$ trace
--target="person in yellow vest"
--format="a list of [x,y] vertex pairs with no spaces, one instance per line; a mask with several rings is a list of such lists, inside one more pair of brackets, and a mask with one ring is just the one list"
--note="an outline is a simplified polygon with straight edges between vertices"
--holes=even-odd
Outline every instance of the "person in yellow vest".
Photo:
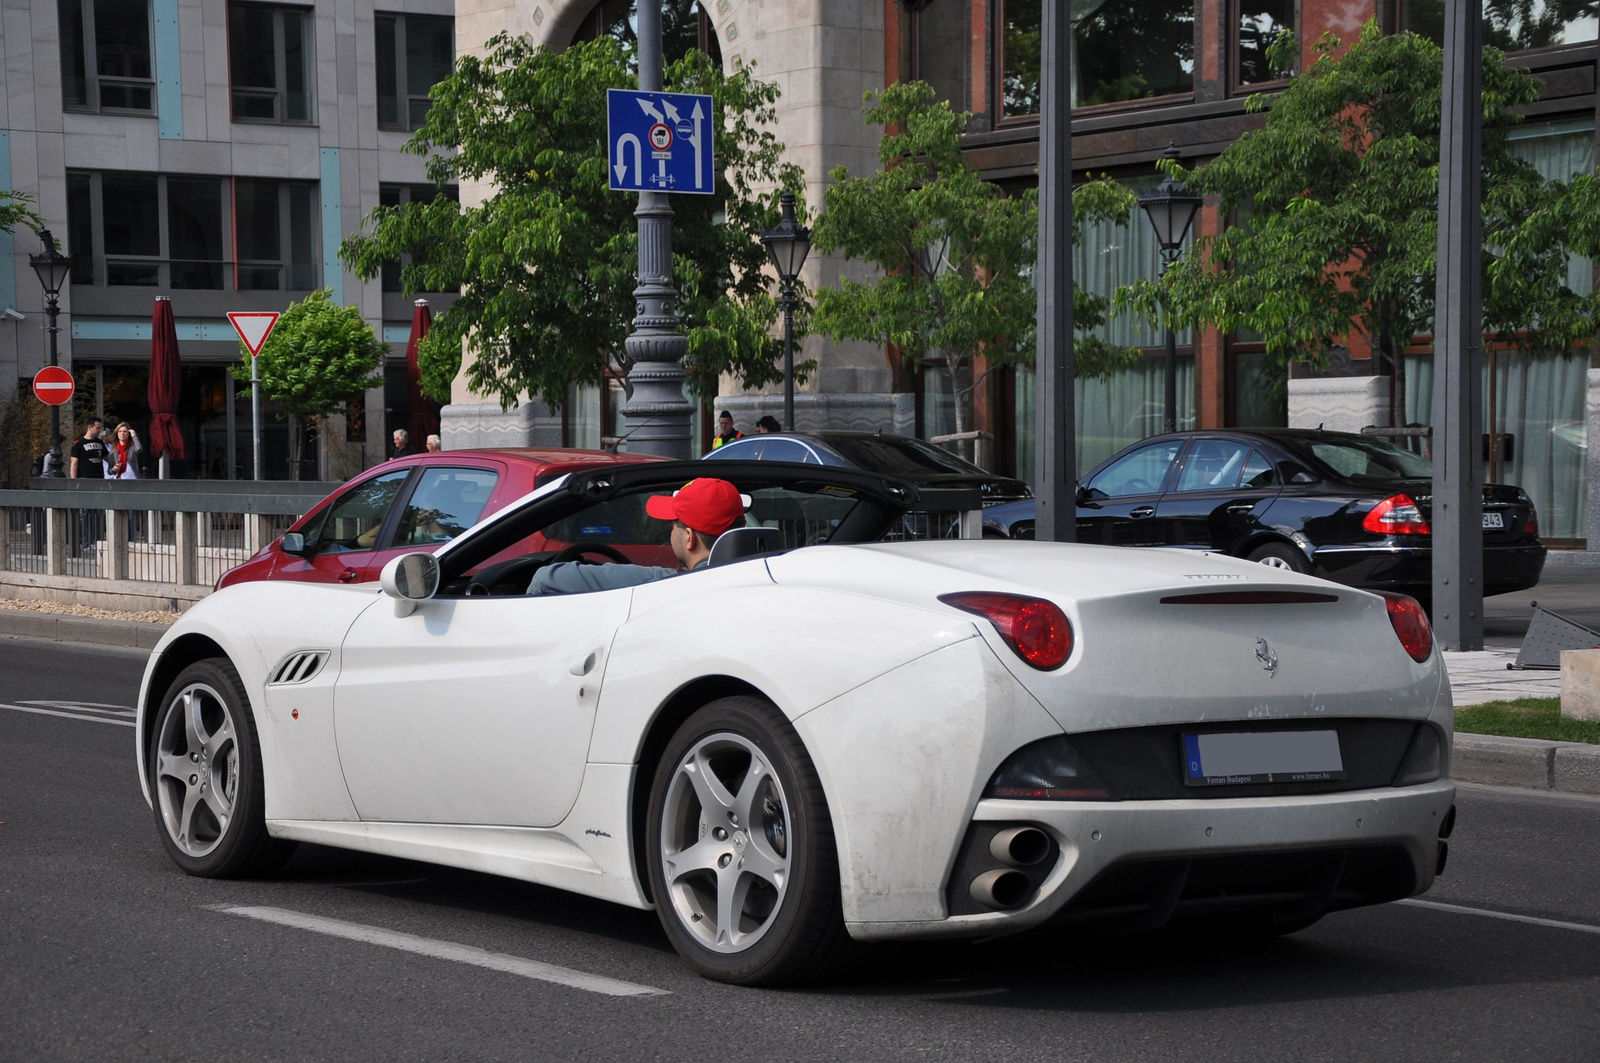
[[732,415],[728,410],[722,410],[719,415],[718,421],[719,427],[719,434],[713,438],[712,449],[717,449],[730,442],[743,438],[743,433],[735,430]]

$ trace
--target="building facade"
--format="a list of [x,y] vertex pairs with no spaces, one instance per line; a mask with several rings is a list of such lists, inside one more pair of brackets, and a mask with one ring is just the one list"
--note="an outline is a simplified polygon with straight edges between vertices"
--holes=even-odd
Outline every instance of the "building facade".
[[[155,297],[171,299],[184,374],[180,424],[188,456],[171,469],[178,476],[249,477],[252,466],[249,390],[229,375],[241,349],[225,315],[233,310],[277,310],[321,287],[353,306],[391,346],[384,383],[317,434],[306,432],[301,477],[342,479],[387,456],[388,428],[410,418],[403,358],[413,303],[400,293],[396,268],[364,284],[339,265],[338,246],[375,206],[433,194],[421,159],[400,149],[428,112],[427,88],[450,72],[455,54],[452,0],[336,0],[310,5],[197,0],[13,0],[0,9],[5,59],[0,117],[0,186],[34,197],[36,210],[74,262],[61,298],[60,359],[75,375],[79,395],[61,420],[69,433],[89,414],[130,422],[145,435],[151,320]],[[25,403],[28,380],[47,360],[43,293],[27,262],[41,247],[31,230],[0,236],[0,304],[22,315],[0,319],[0,378],[14,380]],[[289,478],[290,431],[305,431],[267,402],[261,455],[268,478]],[[429,295],[437,310],[453,297]]]

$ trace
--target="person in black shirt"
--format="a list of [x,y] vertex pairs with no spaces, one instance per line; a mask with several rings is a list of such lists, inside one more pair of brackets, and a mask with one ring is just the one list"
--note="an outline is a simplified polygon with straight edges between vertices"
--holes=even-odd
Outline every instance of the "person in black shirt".
[[388,458],[392,460],[416,453],[410,445],[409,432],[405,429],[396,429],[392,434],[393,445]]
[[[100,438],[102,423],[99,417],[91,417],[86,423],[83,436],[71,447],[68,478],[104,479],[107,448]],[[83,509],[78,512],[78,527],[79,533],[76,553],[86,553],[93,549],[98,537],[100,511],[95,509]]]

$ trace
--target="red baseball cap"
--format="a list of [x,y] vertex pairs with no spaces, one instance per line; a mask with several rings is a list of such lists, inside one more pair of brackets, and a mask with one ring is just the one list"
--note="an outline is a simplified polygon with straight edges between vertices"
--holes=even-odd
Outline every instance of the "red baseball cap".
[[719,535],[741,521],[749,501],[729,481],[698,477],[670,496],[660,495],[649,497],[646,507],[648,515],[663,520],[677,520],[699,533],[710,536]]

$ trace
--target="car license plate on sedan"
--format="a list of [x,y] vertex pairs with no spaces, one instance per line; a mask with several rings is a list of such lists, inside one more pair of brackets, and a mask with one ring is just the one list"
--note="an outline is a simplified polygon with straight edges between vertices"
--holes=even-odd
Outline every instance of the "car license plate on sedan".
[[1485,511],[1482,516],[1482,527],[1485,529],[1503,529],[1505,525],[1502,513]]
[[1337,730],[1315,730],[1311,731],[1268,731],[1182,735],[1185,785],[1195,787],[1260,783],[1312,782],[1346,779]]

